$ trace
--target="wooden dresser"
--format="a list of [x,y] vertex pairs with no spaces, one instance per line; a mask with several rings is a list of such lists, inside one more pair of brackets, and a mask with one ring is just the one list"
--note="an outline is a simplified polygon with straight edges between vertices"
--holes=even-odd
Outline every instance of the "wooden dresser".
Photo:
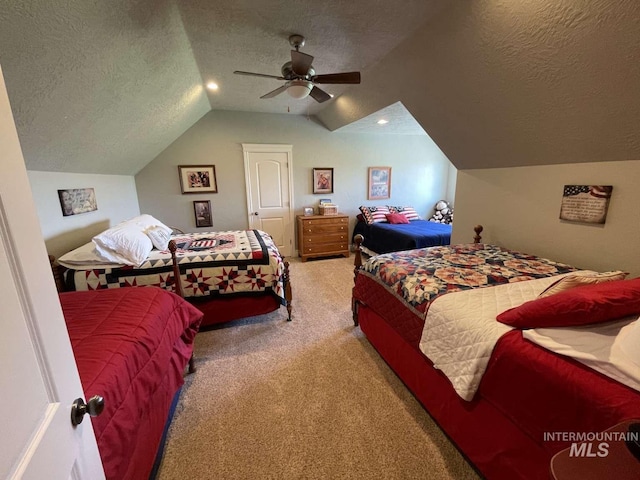
[[304,263],[308,258],[341,255],[349,258],[349,218],[347,215],[307,216],[297,215],[298,241],[298,245],[299,255]]

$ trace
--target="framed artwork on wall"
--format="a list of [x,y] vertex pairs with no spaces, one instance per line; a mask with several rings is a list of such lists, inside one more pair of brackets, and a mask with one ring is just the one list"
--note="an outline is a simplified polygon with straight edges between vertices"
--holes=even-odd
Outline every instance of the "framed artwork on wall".
[[383,199],[390,199],[391,171],[391,167],[369,167],[368,172],[368,200]]
[[313,168],[313,193],[316,194],[333,193],[333,168]]
[[184,166],[178,166],[180,179],[181,191],[183,194],[194,193],[218,193],[217,184],[214,165],[186,165]]
[[58,190],[58,194],[61,206],[63,216],[70,216],[89,212],[97,210],[97,205],[94,188],[80,188],[78,189],[68,189]]
[[610,200],[612,194],[613,186],[601,185],[565,185],[564,187],[559,219],[566,221],[588,223],[601,224],[605,223]]
[[196,227],[212,227],[212,222],[211,205],[210,201],[206,200],[199,201],[193,201],[194,207],[195,219]]

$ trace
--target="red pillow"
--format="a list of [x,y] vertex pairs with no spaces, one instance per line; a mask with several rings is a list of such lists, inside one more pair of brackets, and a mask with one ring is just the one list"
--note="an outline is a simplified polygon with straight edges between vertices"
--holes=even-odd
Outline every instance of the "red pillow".
[[578,287],[545,297],[535,299],[501,313],[496,317],[499,322],[518,328],[566,327],[592,324],[614,320],[627,316],[640,313],[640,277],[632,280],[621,280],[592,285]]
[[391,214],[386,214],[385,216],[388,222],[392,224],[407,224],[410,222],[409,221],[405,215],[398,213],[389,213]]

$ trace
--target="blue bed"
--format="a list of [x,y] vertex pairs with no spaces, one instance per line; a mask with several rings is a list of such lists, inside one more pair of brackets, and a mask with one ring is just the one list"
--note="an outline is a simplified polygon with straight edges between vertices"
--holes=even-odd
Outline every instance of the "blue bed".
[[435,246],[450,245],[452,225],[432,222],[425,220],[414,220],[407,224],[392,224],[384,222],[378,222],[369,225],[359,220],[354,228],[353,237],[358,234],[362,234],[364,238],[363,246],[375,254]]

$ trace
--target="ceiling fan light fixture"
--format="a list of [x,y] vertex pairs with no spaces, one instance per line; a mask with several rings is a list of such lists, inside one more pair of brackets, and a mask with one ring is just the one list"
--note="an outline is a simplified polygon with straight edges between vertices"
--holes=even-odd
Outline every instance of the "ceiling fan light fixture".
[[301,99],[307,97],[310,93],[314,85],[310,81],[304,80],[292,80],[289,84],[287,88],[287,93],[292,97],[296,99]]

